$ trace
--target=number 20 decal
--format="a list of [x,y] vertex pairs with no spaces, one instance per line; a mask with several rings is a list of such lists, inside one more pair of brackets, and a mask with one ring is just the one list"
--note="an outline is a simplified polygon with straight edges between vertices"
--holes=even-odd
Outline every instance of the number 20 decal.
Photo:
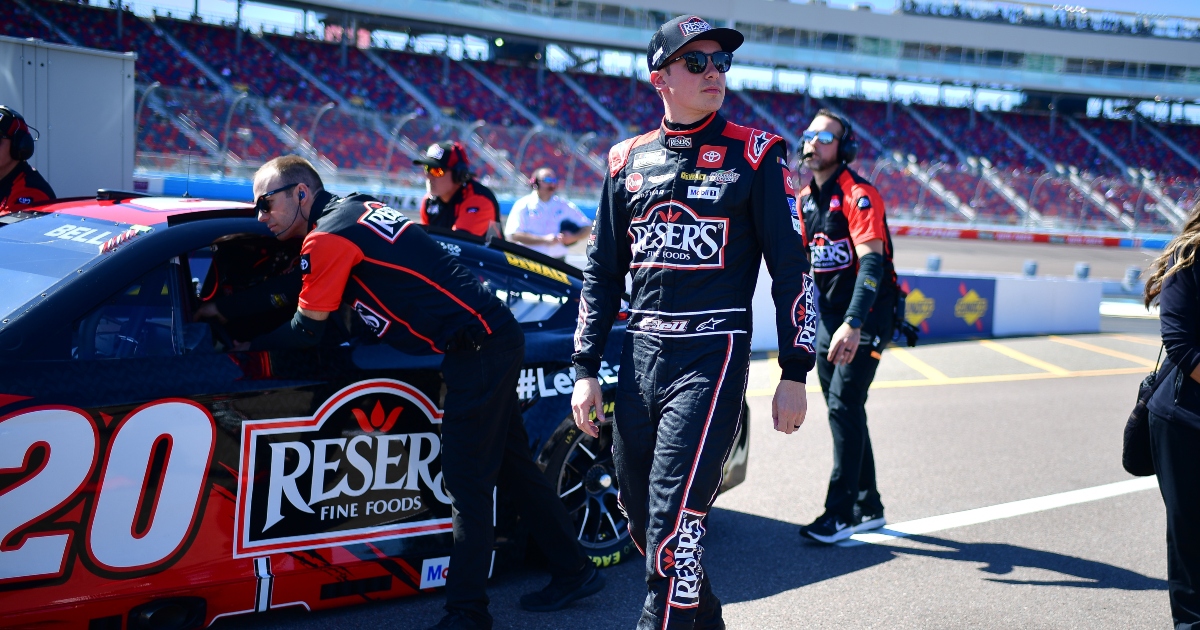
[[[192,531],[215,441],[215,426],[209,413],[201,406],[186,400],[163,400],[136,409],[117,425],[110,441],[86,530],[86,553],[96,566],[112,572],[142,571],[157,566],[175,555]],[[40,466],[0,496],[0,584],[20,580],[53,578],[64,574],[74,531],[70,526],[31,532],[18,540],[10,540],[15,532],[39,521],[71,501],[92,477],[99,458],[100,438],[95,424],[85,412],[68,407],[41,407],[0,418],[0,473],[26,470],[37,447],[46,450]]]

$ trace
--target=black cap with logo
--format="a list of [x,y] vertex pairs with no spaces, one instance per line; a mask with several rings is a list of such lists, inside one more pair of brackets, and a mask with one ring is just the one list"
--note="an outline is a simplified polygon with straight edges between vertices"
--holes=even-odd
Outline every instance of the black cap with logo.
[[660,69],[678,50],[691,41],[711,40],[717,42],[723,52],[733,52],[743,44],[745,38],[739,31],[729,28],[713,28],[708,22],[697,16],[691,15],[684,15],[662,24],[652,37],[647,49],[647,68],[652,71]]
[[462,144],[456,141],[447,141],[430,145],[423,156],[413,160],[413,165],[422,165],[447,169],[464,168],[468,167],[468,161],[465,148]]

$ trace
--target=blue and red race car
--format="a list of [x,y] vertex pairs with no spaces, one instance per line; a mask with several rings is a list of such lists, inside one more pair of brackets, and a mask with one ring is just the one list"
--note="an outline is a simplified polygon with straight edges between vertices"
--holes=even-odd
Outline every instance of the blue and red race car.
[[[365,340],[363,313],[340,312],[342,334],[314,351],[232,352],[232,340],[274,325],[264,321],[218,323],[193,321],[193,313],[213,292],[246,289],[286,272],[291,255],[259,222],[248,204],[210,200],[153,198],[101,191],[96,198],[69,200],[0,218],[0,612],[5,628],[198,628],[220,618],[296,606],[312,610],[411,594],[444,585],[452,543],[449,499],[442,485],[439,436],[444,394],[438,357],[416,357]],[[578,528],[580,541],[598,566],[612,565],[635,551],[617,504],[609,426],[597,440],[578,432],[570,418],[571,349],[581,282],[578,270],[514,244],[431,230],[435,240],[511,308],[527,334],[525,365],[518,387],[533,454],[557,487]],[[525,535],[502,478],[497,491],[498,564],[523,559]],[[611,419],[623,323],[610,339],[602,380]],[[726,465],[724,489],[744,480],[749,436],[744,431]]]

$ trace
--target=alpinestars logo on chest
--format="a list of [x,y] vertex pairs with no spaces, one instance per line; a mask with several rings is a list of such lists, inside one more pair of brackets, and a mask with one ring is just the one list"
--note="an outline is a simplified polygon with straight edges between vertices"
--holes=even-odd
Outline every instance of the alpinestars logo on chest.
[[632,268],[653,267],[673,269],[723,269],[723,250],[728,241],[728,218],[702,217],[685,204],[672,200],[656,204],[632,220],[629,230],[632,246]]

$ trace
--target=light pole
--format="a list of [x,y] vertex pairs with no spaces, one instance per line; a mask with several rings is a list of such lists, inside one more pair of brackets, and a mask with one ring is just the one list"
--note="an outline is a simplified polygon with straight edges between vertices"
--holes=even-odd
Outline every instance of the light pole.
[[391,158],[398,140],[402,128],[410,121],[418,117],[417,113],[413,112],[400,117],[395,127],[393,128],[386,156],[382,166],[382,172],[386,175],[389,171]]
[[1087,204],[1090,200],[1090,193],[1095,190],[1095,184],[1103,178],[1103,175],[1099,175],[1091,180],[1088,185],[1088,190],[1084,195],[1084,201],[1081,206],[1080,219],[1078,227],[1080,231],[1082,231]]
[[543,125],[537,124],[526,132],[523,136],[520,142],[516,157],[517,160],[515,165],[518,172],[522,174],[522,165],[527,147],[533,136],[544,130]]
[[1146,189],[1146,185],[1145,180],[1139,179],[1139,193],[1135,200],[1135,203],[1133,209],[1133,217],[1132,236],[1136,238],[1137,231],[1139,212]]
[[870,181],[873,185],[877,180],[878,175],[890,165],[885,158],[878,158],[876,162],[871,174]]
[[[1047,172],[1042,174],[1035,182],[1031,189],[1031,192],[1028,200],[1030,208],[1033,208],[1036,201],[1036,193],[1039,187],[1048,179],[1052,178],[1051,174]],[[1027,211],[1026,216],[1026,224],[1030,219],[1030,215]]]
[[319,121],[327,112],[336,107],[336,103],[332,102],[328,102],[319,109],[311,125],[309,136],[309,143],[315,151],[315,134]]
[[229,131],[233,116],[239,105],[248,98],[249,94],[244,92],[236,96],[230,107],[224,125],[222,135],[221,161],[220,170],[223,174],[227,160],[229,141]]
[[155,81],[146,87],[143,93],[136,109],[135,118],[135,138],[139,137],[140,133],[140,118],[147,99],[151,92],[161,87],[161,82]]
[[572,153],[571,159],[569,165],[566,183],[566,188],[570,190],[573,186],[573,176],[578,154],[584,151],[584,146],[589,142],[595,139],[598,135],[594,132],[586,132],[580,139],[576,145],[575,149]]

